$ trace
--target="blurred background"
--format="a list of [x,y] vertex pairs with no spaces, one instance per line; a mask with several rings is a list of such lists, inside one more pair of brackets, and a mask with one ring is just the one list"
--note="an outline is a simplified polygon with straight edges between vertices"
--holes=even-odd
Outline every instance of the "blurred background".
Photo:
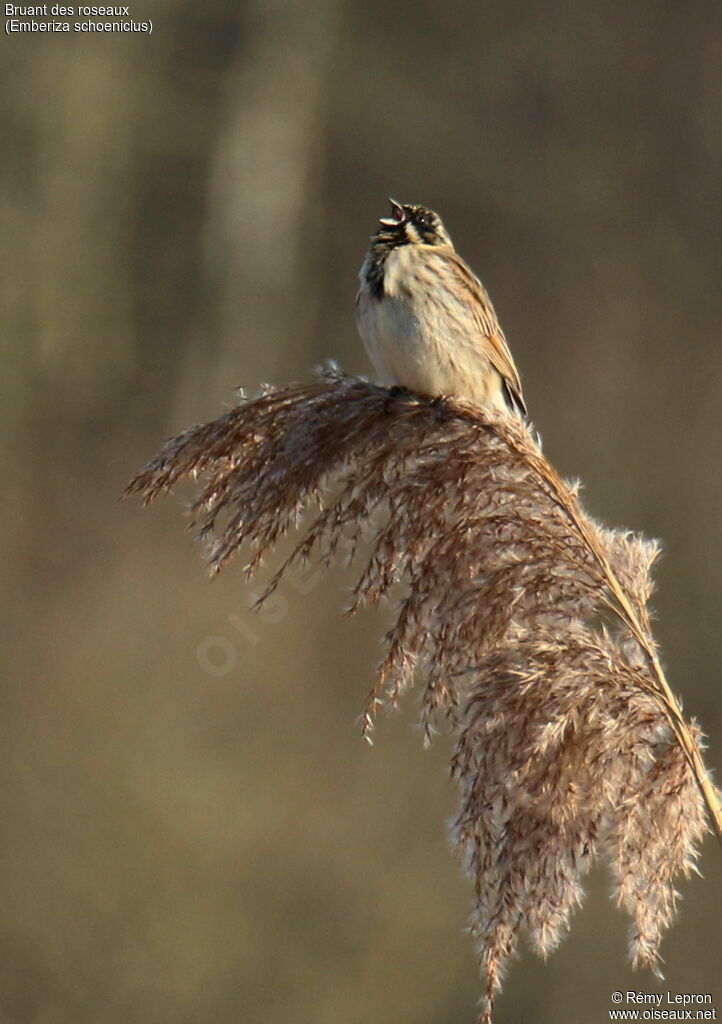
[[[350,372],[369,372],[352,320],[357,268],[389,194],[439,209],[459,249],[490,290],[522,374],[530,411],[557,468],[584,481],[588,506],[601,520],[663,538],[665,555],[658,569],[658,634],[673,685],[710,735],[709,764],[722,768],[719,512],[722,354],[719,337],[722,138],[722,15],[718,2],[620,4],[596,0],[508,4],[505,0],[256,2],[133,0],[131,17],[153,20],[153,35],[16,35],[2,39],[2,304],[3,624],[3,839],[0,941],[0,1020],[14,1024],[266,1024],[471,1024],[478,992],[475,958],[464,930],[472,893],[448,850],[445,825],[455,811],[448,736],[423,751],[413,694],[398,714],[381,721],[373,749],[360,741],[358,723],[387,619],[383,610],[341,618],[350,576],[297,577],[259,619],[237,562],[212,584],[183,521],[185,491],[147,510],[118,498],[129,478],[169,436],[230,406],[236,386],[307,378],[329,356]],[[496,1021],[575,1024],[607,1020],[612,990],[710,992],[722,1011],[720,894],[722,853],[708,837],[699,878],[684,883],[680,918],[665,944],[667,986],[626,967],[626,923],[609,901],[607,875],[599,869],[567,941],[545,966],[526,951],[508,974]]]

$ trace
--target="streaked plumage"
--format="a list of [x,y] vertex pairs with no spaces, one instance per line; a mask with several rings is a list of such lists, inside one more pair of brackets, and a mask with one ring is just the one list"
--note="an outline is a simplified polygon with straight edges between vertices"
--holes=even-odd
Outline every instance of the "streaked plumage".
[[420,394],[467,398],[491,410],[526,412],[520,379],[490,299],[483,286],[456,251],[437,213],[417,205],[402,205],[391,200],[393,216],[382,220],[359,273],[361,284],[356,301],[357,321],[360,334],[382,385],[400,385]]

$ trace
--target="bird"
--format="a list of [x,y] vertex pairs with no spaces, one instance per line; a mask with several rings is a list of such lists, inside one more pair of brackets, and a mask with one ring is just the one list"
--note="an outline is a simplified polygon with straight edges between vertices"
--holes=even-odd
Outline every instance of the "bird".
[[360,285],[356,299],[357,328],[381,385],[397,391],[409,391],[438,400],[448,397],[473,401],[494,415],[527,415],[520,377],[487,291],[457,252],[439,215],[419,204],[402,204],[390,198],[391,216],[381,218],[359,273]]

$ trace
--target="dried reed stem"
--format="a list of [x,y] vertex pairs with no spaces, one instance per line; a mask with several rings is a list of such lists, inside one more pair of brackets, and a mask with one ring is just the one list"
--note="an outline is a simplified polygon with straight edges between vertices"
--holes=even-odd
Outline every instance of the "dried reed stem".
[[422,718],[429,737],[434,717],[444,716],[458,738],[451,768],[462,793],[453,842],[476,886],[471,928],[478,947],[483,988],[482,1024],[489,1024],[503,969],[524,931],[543,955],[560,940],[582,895],[581,880],[598,854],[606,856],[619,904],[632,916],[631,959],[659,971],[659,943],[675,912],[675,876],[694,870],[707,809],[722,842],[721,800],[702,763],[699,729],[684,718],[662,670],[650,625],[651,568],[659,549],[653,541],[597,525],[582,509],[575,488],[564,482],[543,455],[530,429],[515,420],[494,420],[473,404],[392,396],[388,391],[331,369],[307,385],[271,387],[212,423],[192,428],[170,441],[128,487],[149,501],[187,475],[206,479],[192,512],[203,536],[212,538],[211,565],[215,572],[246,542],[253,554],[245,572],[250,576],[280,537],[307,517],[301,540],[265,590],[268,597],[289,565],[315,555],[326,565],[339,553],[368,552],[349,610],[397,594],[397,613],[386,636],[386,652],[364,714],[364,733],[369,739],[378,705],[396,701],[418,676],[423,682]]

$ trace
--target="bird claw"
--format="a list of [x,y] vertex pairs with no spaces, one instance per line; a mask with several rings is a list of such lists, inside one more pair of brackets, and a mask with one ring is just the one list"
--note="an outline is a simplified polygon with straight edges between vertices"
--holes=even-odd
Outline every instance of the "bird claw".
[[429,404],[434,411],[436,422],[440,424],[446,423],[450,417],[450,411],[446,400],[444,396],[437,396],[432,398]]
[[405,398],[411,394],[408,388],[400,385],[394,385],[389,390],[384,405],[384,410],[387,415],[390,411],[392,406],[400,399]]

